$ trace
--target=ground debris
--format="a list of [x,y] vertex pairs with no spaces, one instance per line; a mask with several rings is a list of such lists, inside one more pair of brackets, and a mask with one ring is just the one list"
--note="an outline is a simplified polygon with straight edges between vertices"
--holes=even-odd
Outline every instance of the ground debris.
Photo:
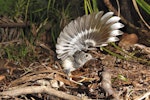
[[[17,98],[21,99],[24,98],[32,98],[37,99],[37,98],[46,100],[53,99],[60,100],[64,99],[65,100],[70,98],[75,98],[75,100],[79,100],[84,99],[82,100],[98,99],[123,100],[140,100],[144,98],[148,98],[150,93],[149,92],[150,88],[149,83],[150,85],[150,65],[147,63],[142,63],[142,60],[134,59],[139,57],[148,61],[149,61],[149,51],[148,53],[149,48],[145,46],[137,45],[130,47],[132,49],[125,50],[121,53],[116,50],[115,52],[119,54],[124,54],[124,55],[133,53],[133,51],[139,51],[134,53],[134,57],[129,55],[124,57],[131,57],[128,60],[119,58],[111,55],[103,51],[98,50],[90,52],[96,59],[88,62],[82,67],[72,72],[72,78],[73,80],[81,82],[83,85],[76,84],[68,80],[68,76],[63,72],[61,65],[58,60],[54,59],[55,58],[51,56],[49,60],[49,55],[45,58],[41,56],[40,58],[40,62],[27,63],[26,65],[18,66],[12,63],[14,62],[5,60],[1,64],[0,70],[5,69],[4,73],[1,73],[0,91],[0,98],[9,98]],[[10,73],[7,72],[7,67],[9,70],[13,67],[13,71]],[[55,90],[56,94],[47,91],[51,90]],[[33,87],[36,90],[31,91]],[[60,93],[64,95],[64,96],[58,94]],[[27,71],[22,69],[28,69]],[[111,49],[113,47],[110,47],[110,51]],[[22,91],[27,90],[28,91]],[[6,95],[7,92],[7,97]]]

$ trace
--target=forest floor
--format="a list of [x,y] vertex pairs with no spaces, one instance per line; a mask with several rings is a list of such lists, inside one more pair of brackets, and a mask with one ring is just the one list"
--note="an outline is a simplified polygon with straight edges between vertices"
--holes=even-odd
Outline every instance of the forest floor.
[[111,45],[104,47],[101,51],[98,47],[96,51],[89,51],[95,59],[87,62],[83,67],[78,69],[72,73],[70,77],[71,77],[73,81],[69,80],[68,76],[64,72],[60,61],[56,58],[56,54],[54,50],[42,48],[43,47],[36,47],[37,54],[39,58],[35,61],[31,63],[26,60],[24,60],[22,64],[18,64],[14,61],[6,59],[0,59],[0,98],[5,100],[9,99],[20,100],[76,100],[90,100],[94,99],[101,100],[134,100],[150,100],[150,67],[150,48],[146,46],[139,44],[126,43],[122,40],[118,43],[119,47],[115,45]]

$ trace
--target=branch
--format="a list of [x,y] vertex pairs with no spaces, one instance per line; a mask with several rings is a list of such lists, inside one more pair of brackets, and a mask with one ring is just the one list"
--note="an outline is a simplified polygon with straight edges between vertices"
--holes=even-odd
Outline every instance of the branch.
[[27,86],[29,87],[25,87],[12,90],[1,92],[0,91],[0,95],[5,96],[17,96],[25,94],[40,93],[47,93],[47,94],[56,96],[60,98],[66,99],[67,100],[71,100],[69,99],[74,100],[81,100],[81,98],[76,96],[70,95],[64,92],[60,91],[58,91],[54,89],[49,86]]
[[0,28],[8,28],[6,27],[11,28],[21,27],[21,28],[29,26],[31,24],[28,22],[26,23],[0,23]]

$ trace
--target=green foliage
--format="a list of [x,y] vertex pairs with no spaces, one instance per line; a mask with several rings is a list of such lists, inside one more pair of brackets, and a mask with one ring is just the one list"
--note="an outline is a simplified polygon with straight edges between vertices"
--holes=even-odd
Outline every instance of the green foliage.
[[[77,18],[77,16],[79,16],[84,9],[81,6],[82,3],[83,5],[83,1],[77,0],[4,0],[0,0],[0,14],[8,17],[15,22],[30,22],[30,28],[20,29],[22,31],[18,32],[24,34],[20,36],[20,37],[24,44],[15,45],[15,46],[10,44],[4,47],[0,47],[4,55],[0,56],[3,57],[5,57],[4,56],[10,59],[17,60],[25,58],[31,53],[32,55],[33,51],[31,47],[30,49],[29,46],[26,41],[28,41],[30,45],[31,45],[35,46],[36,42],[45,31],[45,25],[49,23],[50,27],[48,31],[49,36],[52,37],[52,42],[54,46],[56,42],[56,40],[60,32],[64,27],[65,25],[69,23],[71,19]],[[34,25],[34,27],[31,26]]]
[[150,14],[150,5],[146,2],[143,0],[136,0],[136,1],[140,6],[141,7],[149,14]]
[[112,79],[112,82],[114,82],[119,79],[120,80],[126,82],[128,82],[128,78],[127,78],[121,74],[118,74],[118,76]]
[[98,12],[99,11],[97,5],[97,0],[91,0],[93,1],[89,0],[84,0],[84,4],[85,14],[88,14],[88,12],[92,13],[93,12]]
[[150,65],[150,63],[145,57],[144,59],[139,57],[136,57],[135,55],[135,51],[130,53],[125,51],[114,43],[109,43],[116,48],[118,50],[124,54],[125,55],[118,54],[113,52],[109,50],[104,47],[101,47],[101,49],[114,56],[120,59],[131,61],[133,60],[133,59],[138,61],[142,63],[148,63],[146,64]]
[[12,15],[13,13],[13,8],[15,7],[14,2],[17,0],[0,0],[0,15],[5,15],[3,14],[8,15]]
[[120,55],[109,50],[104,47],[101,47],[101,49],[107,52],[112,55],[121,59],[126,59],[124,56]]
[[17,0],[15,3],[14,13],[14,17],[18,17],[23,16],[25,11],[26,1],[24,0]]
[[118,79],[119,79],[126,82],[129,80],[124,76],[120,74],[118,75]]
[[29,47],[25,45],[20,45],[16,46],[12,45],[10,46],[4,48],[4,49],[6,52],[6,56],[9,60],[10,59],[17,61],[23,60],[24,58],[28,58],[29,61],[30,57],[28,57],[28,54],[32,52],[30,50],[32,49],[29,49]]

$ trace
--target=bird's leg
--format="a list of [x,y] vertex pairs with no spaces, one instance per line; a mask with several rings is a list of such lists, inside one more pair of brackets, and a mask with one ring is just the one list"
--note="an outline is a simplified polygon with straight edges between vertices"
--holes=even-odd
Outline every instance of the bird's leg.
[[72,79],[72,74],[70,73],[68,73],[68,79],[72,82],[79,85],[83,85],[81,82],[75,81]]
[[90,78],[82,76],[79,77],[82,78],[82,79],[78,81],[80,83],[86,81],[91,82],[96,79],[94,78]]
[[68,75],[68,79],[72,82],[76,84],[83,85],[82,81],[83,82],[87,81],[85,82],[91,82],[95,80],[95,78],[90,78],[82,76],[79,76],[81,79],[78,81],[73,80],[72,78],[72,74],[70,72]]

